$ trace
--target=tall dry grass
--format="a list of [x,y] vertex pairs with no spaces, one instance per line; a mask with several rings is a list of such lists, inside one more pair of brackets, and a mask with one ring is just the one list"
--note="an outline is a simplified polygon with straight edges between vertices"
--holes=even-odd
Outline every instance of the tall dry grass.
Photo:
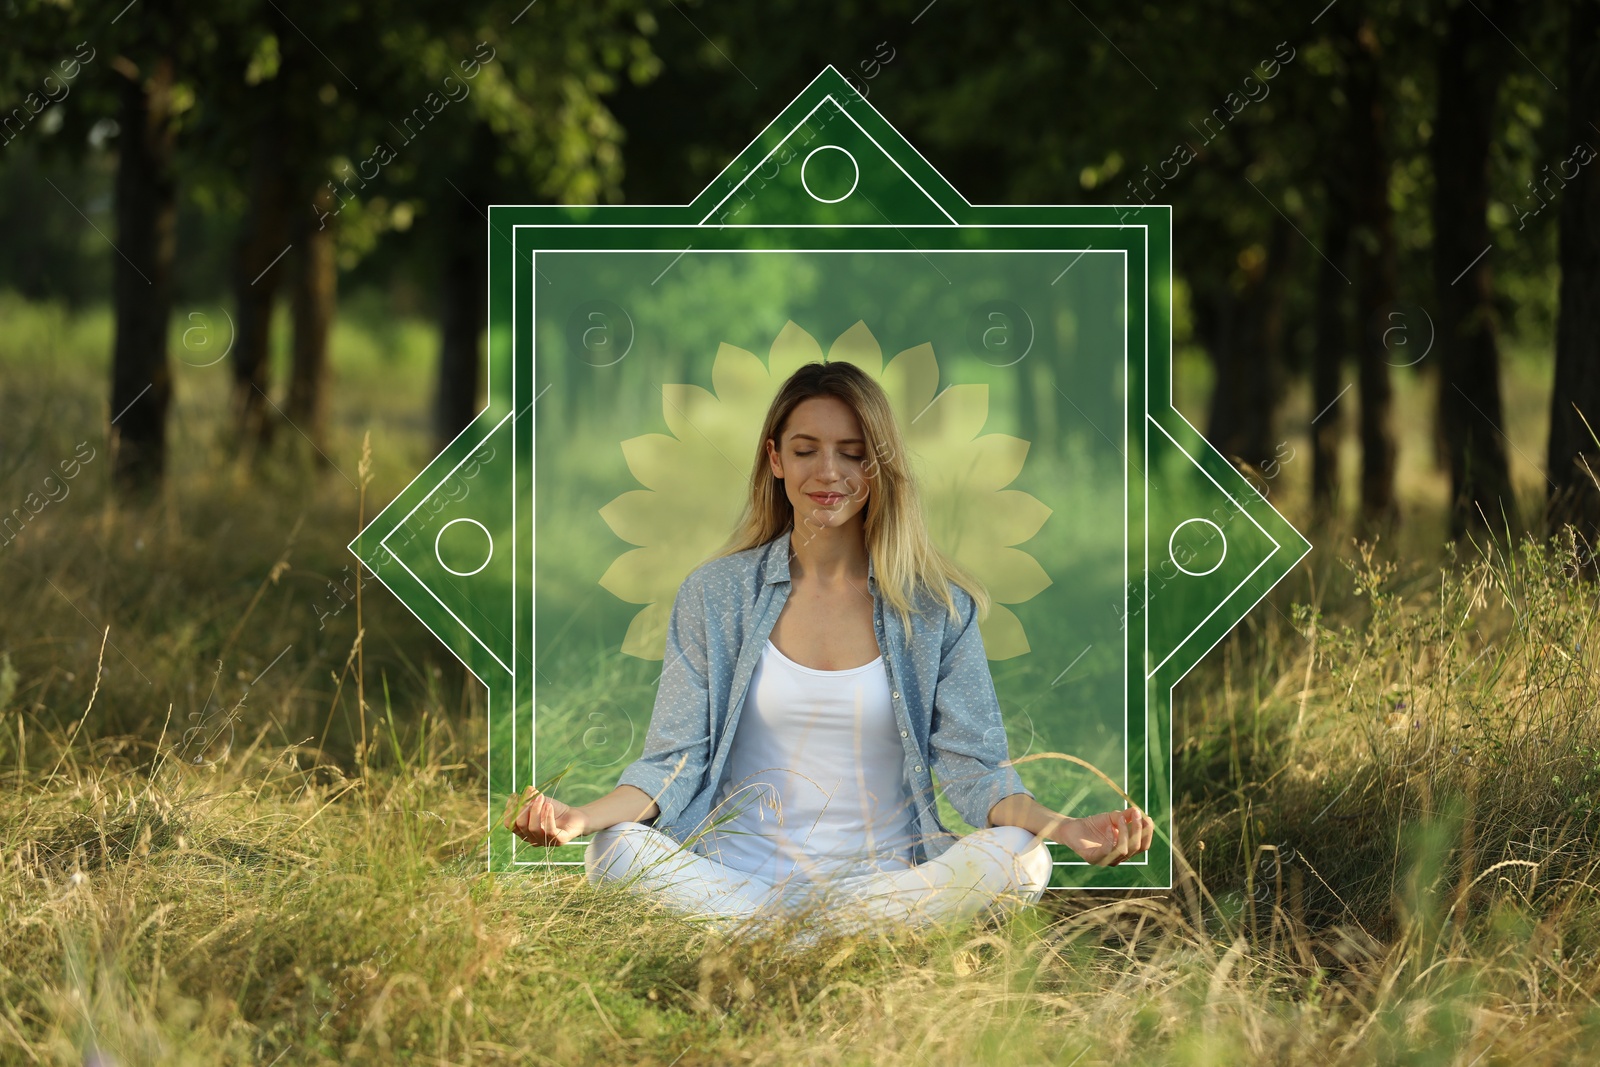
[[[1218,654],[1181,701],[1180,880],[1167,893],[1056,895],[1000,924],[832,940],[795,954],[781,936],[734,942],[571,873],[500,878],[483,874],[480,729],[446,709],[426,729],[393,704],[368,710],[382,727],[363,774],[355,752],[318,759],[316,741],[260,727],[219,759],[178,758],[174,735],[106,732],[95,709],[57,728],[19,702],[21,670],[6,685],[3,896],[9,920],[0,936],[0,1046],[7,1061],[38,1063],[508,1062],[523,1063],[1583,1063],[1600,1038],[1592,797],[1599,781],[1591,630],[1598,602],[1569,539],[1406,570],[1367,548],[1346,559],[1345,603],[1329,610],[1267,608]],[[269,698],[287,718],[296,692],[286,683]],[[92,681],[100,650],[91,642],[79,676]]]
[[[1260,607],[1177,691],[1179,880],[1170,892],[1058,894],[1000,924],[834,940],[794,954],[782,935],[734,942],[569,873],[514,878],[485,875],[482,699],[473,684],[378,586],[366,586],[361,632],[337,595],[357,517],[352,485],[371,411],[342,411],[323,475],[291,448],[252,465],[228,454],[214,432],[224,393],[196,378],[179,408],[172,489],[152,505],[121,506],[105,495],[99,458],[0,557],[0,1062],[45,1064],[534,1063],[806,1063],[1551,1064],[1589,1061],[1600,1041],[1593,809],[1600,785],[1593,633],[1598,598],[1571,539],[1462,547],[1459,556],[1319,539],[1315,562]],[[23,356],[5,364],[0,423],[13,445],[0,472],[0,504],[18,497],[103,417],[94,384]],[[398,490],[424,450],[414,429],[375,437],[373,503]]]

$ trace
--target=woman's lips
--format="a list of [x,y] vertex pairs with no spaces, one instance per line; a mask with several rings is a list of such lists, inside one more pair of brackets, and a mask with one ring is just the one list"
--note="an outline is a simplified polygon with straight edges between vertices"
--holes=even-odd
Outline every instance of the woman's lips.
[[844,494],[838,494],[814,493],[809,495],[812,499],[825,506],[829,506],[838,502],[844,498]]

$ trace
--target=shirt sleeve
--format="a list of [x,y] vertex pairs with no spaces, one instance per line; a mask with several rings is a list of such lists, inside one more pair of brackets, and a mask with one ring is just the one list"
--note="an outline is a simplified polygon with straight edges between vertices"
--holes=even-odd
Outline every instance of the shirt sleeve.
[[668,625],[663,668],[642,756],[624,769],[617,784],[633,785],[651,796],[660,810],[654,820],[657,825],[673,823],[700,789],[710,755],[710,713],[705,600],[703,587],[696,574],[689,575],[676,594]]
[[930,728],[930,766],[939,779],[942,792],[965,821],[979,829],[988,827],[988,812],[1002,798],[1019,793],[1032,796],[1013,767],[1001,765],[1009,758],[1006,736],[977,617],[976,604],[964,590],[954,586],[953,593],[965,619],[959,630],[947,630],[942,649]]

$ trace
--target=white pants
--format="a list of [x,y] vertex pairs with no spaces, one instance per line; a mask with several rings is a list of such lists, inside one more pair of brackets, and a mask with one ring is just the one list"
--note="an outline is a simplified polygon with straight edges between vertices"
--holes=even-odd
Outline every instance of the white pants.
[[[993,826],[962,837],[938,857],[911,868],[838,877],[818,882],[789,881],[778,885],[688,850],[662,831],[638,822],[624,822],[594,833],[584,857],[589,882],[622,882],[657,899],[679,914],[706,919],[726,931],[744,924],[754,927],[781,916],[811,918],[836,933],[858,932],[893,923],[915,927],[970,919],[982,912],[998,917],[1008,908],[1032,904],[1040,898],[1051,876],[1052,858],[1047,846],[1021,827]],[[815,934],[797,939],[812,943]]]

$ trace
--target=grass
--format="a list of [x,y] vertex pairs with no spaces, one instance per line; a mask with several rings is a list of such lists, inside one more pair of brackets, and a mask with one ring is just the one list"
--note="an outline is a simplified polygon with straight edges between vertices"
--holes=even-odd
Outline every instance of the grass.
[[[1600,881],[1591,844],[1600,779],[1594,583],[1578,574],[1571,542],[1463,545],[1457,557],[1414,543],[1343,548],[1330,533],[1305,567],[1213,653],[1176,694],[1179,883],[1170,891],[1050,895],[1004,924],[828,942],[794,955],[771,939],[731,942],[572,875],[485,875],[482,693],[380,586],[365,584],[360,612],[333,595],[357,520],[354,492],[335,469],[316,480],[291,444],[258,468],[242,468],[219,442],[224,380],[181,371],[171,491],[149,508],[124,509],[106,496],[102,454],[0,554],[0,900],[0,1061],[7,1063],[778,1063],[1554,1064],[1585,1061],[1600,1044]],[[104,422],[103,365],[68,352],[104,352],[104,326],[6,307],[24,325],[0,341],[1,504],[19,500]],[[425,459],[426,344],[343,348],[330,457],[352,475],[369,425],[375,462],[369,513]],[[365,708],[357,702],[352,650],[363,643]]]

